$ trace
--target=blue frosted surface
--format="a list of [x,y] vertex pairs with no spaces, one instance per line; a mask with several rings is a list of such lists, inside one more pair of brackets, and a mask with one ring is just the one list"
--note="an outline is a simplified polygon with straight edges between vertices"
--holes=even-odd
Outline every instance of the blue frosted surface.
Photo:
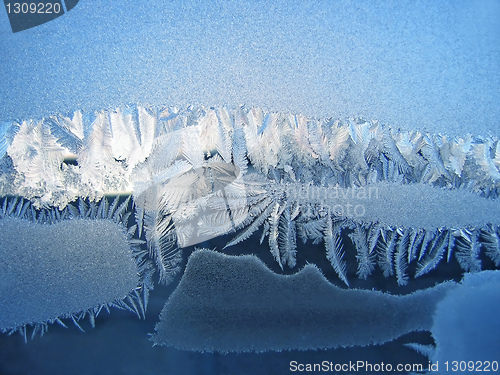
[[500,2],[491,0],[478,2],[456,1],[434,2],[388,1],[376,6],[367,1],[311,2],[221,2],[217,3],[119,0],[82,2],[65,16],[30,30],[15,34],[10,32],[6,13],[0,11],[0,76],[1,118],[38,118],[49,113],[75,110],[108,108],[131,102],[153,105],[161,103],[178,105],[199,104],[211,105],[224,104],[266,107],[275,110],[289,110],[311,116],[343,116],[358,115],[375,118],[397,127],[426,129],[435,132],[487,134],[495,129],[499,115],[500,55]]
[[[87,111],[117,107],[126,103],[179,105],[240,105],[265,107],[271,110],[288,110],[310,116],[339,118],[356,115],[379,120],[395,128],[462,135],[466,133],[499,135],[500,89],[500,2],[494,0],[474,1],[385,1],[375,5],[372,1],[301,2],[209,2],[97,0],[81,1],[69,14],[30,30],[12,35],[5,11],[0,11],[0,121],[22,118],[40,118],[52,113],[71,113],[78,108]],[[152,348],[146,334],[151,332],[168,293],[160,290],[163,294],[152,298],[147,319],[139,325],[129,323],[130,316],[116,311],[85,335],[74,329],[67,331],[52,326],[53,336],[35,340],[27,347],[20,337],[0,337],[3,357],[0,361],[0,373],[21,373],[35,370],[40,374],[68,373],[77,369],[84,373],[126,372],[160,374],[238,373],[244,367],[248,373],[287,373],[291,359],[305,362],[369,360],[375,363],[383,361],[424,361],[401,344],[344,351],[292,352],[219,356],[185,352],[163,347]],[[254,253],[258,249],[241,250]]]

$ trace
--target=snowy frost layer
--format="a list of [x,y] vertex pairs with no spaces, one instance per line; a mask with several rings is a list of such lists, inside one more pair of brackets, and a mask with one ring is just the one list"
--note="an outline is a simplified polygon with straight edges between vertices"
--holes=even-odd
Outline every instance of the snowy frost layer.
[[0,193],[26,196],[36,207],[57,206],[61,209],[80,196],[94,201],[107,193],[127,192],[133,195],[139,237],[144,231],[150,253],[158,266],[161,282],[167,283],[178,270],[180,258],[178,248],[231,232],[239,231],[227,246],[236,245],[263,227],[261,243],[267,236],[270,250],[280,267],[295,267],[298,235],[303,241],[324,242],[326,255],[340,279],[348,285],[343,248],[346,237],[340,234],[345,230],[356,247],[357,276],[366,280],[378,265],[387,277],[394,275],[401,286],[407,283],[410,275],[418,277],[434,269],[444,258],[448,262],[456,260],[464,271],[481,271],[485,262],[494,267],[500,266],[499,192],[500,180],[500,141],[494,137],[465,134],[461,137],[397,130],[374,120],[355,118],[341,120],[329,118],[320,120],[289,113],[269,112],[259,108],[190,108],[125,106],[111,111],[50,116],[44,119],[1,124]]
[[273,273],[255,256],[229,256],[205,249],[194,252],[189,259],[183,278],[163,309],[153,337],[155,344],[169,345],[188,350],[229,352],[301,349],[302,350],[383,343],[415,330],[429,330],[436,305],[455,284],[451,282],[404,296],[395,296],[375,291],[357,290],[344,290],[330,284],[314,265],[308,265],[297,274],[285,276]]
[[55,209],[35,211],[30,203],[25,201],[4,199],[0,214],[0,293],[2,300],[0,307],[0,331],[11,331],[20,330],[26,338],[26,325],[34,326],[33,334],[39,331],[43,334],[49,323],[57,322],[64,325],[60,319],[71,318],[78,327],[77,321],[88,315],[92,323],[103,307],[113,306],[128,309],[143,317],[150,287],[151,267],[144,259],[145,253],[136,247],[140,242],[131,238],[136,228],[127,229],[122,223],[123,218],[126,222],[128,200],[118,206],[118,198],[110,207],[104,198],[99,205],[91,204],[89,208],[82,200],[78,208],[71,206],[61,212]]

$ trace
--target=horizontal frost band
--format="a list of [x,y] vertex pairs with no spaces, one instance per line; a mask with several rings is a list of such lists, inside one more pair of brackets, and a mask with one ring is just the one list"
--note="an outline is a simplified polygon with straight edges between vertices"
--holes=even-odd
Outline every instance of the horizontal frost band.
[[[159,268],[161,282],[168,282],[177,269],[180,247],[234,231],[240,231],[228,245],[238,244],[262,227],[262,239],[268,236],[269,248],[279,265],[294,267],[296,263],[296,236],[325,244],[326,255],[341,280],[347,283],[341,230],[353,231],[349,235],[357,250],[358,277],[369,277],[377,264],[386,276],[396,275],[399,284],[404,285],[408,281],[407,268],[414,262],[418,262],[413,275],[420,276],[435,268],[444,259],[450,261],[454,256],[465,271],[482,270],[482,252],[491,259],[497,268],[500,264],[498,208],[500,144],[497,138],[467,135],[451,138],[444,135],[395,130],[374,120],[355,118],[343,120],[328,119],[318,120],[288,113],[268,112],[261,109],[188,107],[185,111],[174,107],[154,108],[127,106],[110,111],[56,115],[40,120],[27,120],[3,124],[3,151],[0,191],[29,198],[38,206],[55,205],[61,208],[81,196],[93,200],[116,191],[133,194],[139,234],[144,230],[150,253]],[[204,183],[211,181],[202,171],[211,171],[215,165],[234,166],[235,173],[225,187],[215,190]],[[364,191],[368,199],[359,195]]]

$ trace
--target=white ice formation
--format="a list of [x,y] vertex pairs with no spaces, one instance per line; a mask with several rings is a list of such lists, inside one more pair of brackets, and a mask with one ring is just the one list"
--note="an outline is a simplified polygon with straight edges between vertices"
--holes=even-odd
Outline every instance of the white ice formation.
[[[500,267],[500,142],[496,137],[465,134],[459,137],[410,131],[401,131],[376,121],[361,118],[335,119],[316,119],[290,113],[268,112],[260,108],[144,107],[132,105],[93,113],[74,112],[68,115],[51,115],[44,119],[4,122],[0,124],[0,195],[21,197],[29,201],[29,211],[5,197],[5,226],[13,217],[36,223],[40,232],[53,225],[47,217],[71,215],[107,221],[111,214],[100,207],[108,204],[105,195],[122,194],[132,196],[132,203],[124,209],[136,223],[123,225],[138,228],[135,241],[146,240],[141,257],[147,253],[157,266],[160,282],[169,283],[180,269],[181,248],[218,236],[236,232],[225,247],[237,245],[261,229],[261,238],[281,269],[297,265],[297,236],[304,242],[324,243],[325,254],[340,282],[347,286],[356,275],[347,273],[346,266],[354,264],[360,279],[368,279],[377,271],[401,286],[430,272],[439,273],[441,263],[454,264],[465,273]],[[5,323],[3,329],[41,323],[76,312],[57,309],[56,315],[38,315],[17,324]],[[346,257],[344,247],[352,242],[356,254]],[[77,310],[86,311],[92,307],[83,298]],[[34,251],[33,239],[28,237],[25,250]],[[89,203],[91,208],[77,208],[76,201]],[[94,302],[106,305],[113,302],[111,297]],[[60,249],[56,235],[52,247],[57,254]],[[23,263],[13,260],[20,273]],[[13,280],[5,276],[6,285]],[[108,242],[103,251],[113,246]]]
[[[407,270],[413,268],[413,276],[418,277],[432,270],[444,259],[449,262],[455,257],[464,271],[479,271],[485,261],[495,267],[500,265],[499,194],[500,143],[496,137],[466,134],[461,137],[396,130],[377,121],[359,118],[318,120],[288,113],[271,113],[259,108],[150,108],[127,106],[115,110],[50,116],[44,119],[3,123],[0,192],[30,199],[36,207],[56,206],[62,209],[70,202],[82,197],[92,200],[117,192],[134,194],[139,237],[145,231],[151,256],[157,264],[162,282],[168,282],[178,270],[179,247],[237,230],[241,230],[227,246],[239,243],[263,226],[262,241],[267,235],[270,250],[279,265],[293,267],[296,263],[297,234],[303,241],[324,242],[327,257],[341,280],[348,285],[340,231],[346,228],[357,250],[358,276],[367,279],[378,264],[386,276],[394,275],[400,285],[406,284],[410,276]],[[208,185],[207,170],[214,170],[216,164],[226,171],[233,168],[223,189]]]

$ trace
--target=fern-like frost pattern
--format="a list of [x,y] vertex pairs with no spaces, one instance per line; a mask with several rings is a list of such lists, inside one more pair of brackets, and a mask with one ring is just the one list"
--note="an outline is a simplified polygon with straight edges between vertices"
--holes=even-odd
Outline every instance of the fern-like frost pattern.
[[347,285],[345,245],[348,240],[356,247],[357,277],[367,279],[379,268],[385,277],[393,277],[399,285],[406,285],[411,277],[420,277],[434,270],[441,263],[456,260],[465,273],[481,271],[485,258],[496,267],[500,265],[498,203],[500,176],[500,143],[496,137],[465,135],[458,137],[395,129],[378,121],[360,118],[336,119],[316,119],[290,113],[268,112],[260,108],[153,107],[127,106],[111,111],[50,116],[46,119],[17,121],[7,125],[2,142],[8,145],[1,161],[4,165],[0,188],[3,193],[26,197],[37,208],[55,206],[62,209],[80,197],[95,201],[110,193],[125,192],[132,194],[138,233],[145,235],[150,257],[156,262],[161,282],[168,283],[179,270],[181,248],[220,235],[236,233],[225,247],[233,246],[247,239],[259,230],[277,264],[283,268],[297,265],[297,236],[304,242],[324,243],[325,255],[340,280]]

